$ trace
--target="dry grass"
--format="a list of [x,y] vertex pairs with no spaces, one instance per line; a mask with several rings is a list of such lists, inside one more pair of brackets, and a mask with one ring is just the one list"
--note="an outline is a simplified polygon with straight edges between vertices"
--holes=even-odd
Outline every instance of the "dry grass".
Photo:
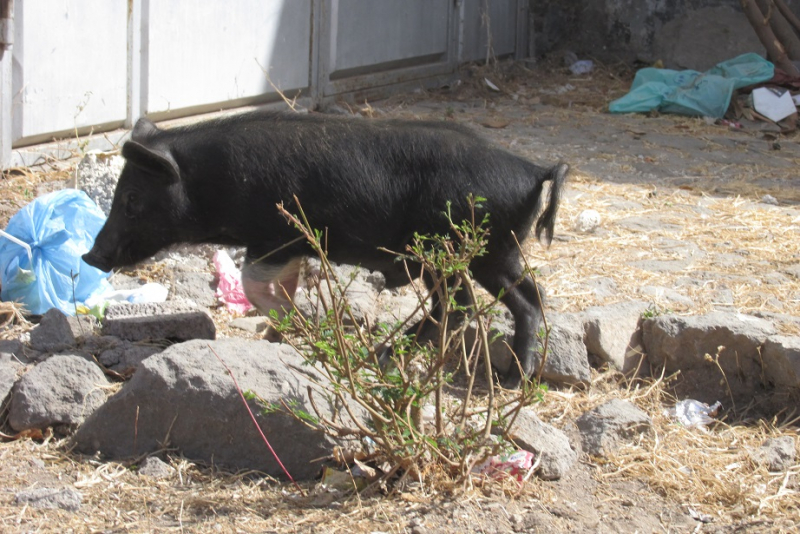
[[595,376],[591,389],[586,393],[552,392],[537,412],[553,423],[572,421],[586,411],[615,398],[628,400],[647,413],[653,420],[652,432],[640,436],[638,440],[623,446],[603,460],[594,458],[597,479],[602,482],[629,479],[644,481],[648,487],[674,502],[711,516],[715,522],[725,524],[765,521],[775,526],[800,525],[800,481],[800,458],[786,472],[770,473],[750,457],[768,437],[791,436],[797,439],[797,424],[800,414],[793,408],[779,420],[747,420],[719,422],[711,426],[707,432],[683,427],[664,413],[664,407],[674,403],[663,380],[629,383],[616,373],[609,372]]
[[[576,174],[570,184],[572,197],[562,205],[556,234],[561,240],[546,250],[536,244],[529,245],[528,253],[534,263],[548,268],[541,278],[550,296],[558,299],[559,311],[580,311],[590,306],[634,299],[649,300],[660,309],[690,314],[704,314],[720,307],[718,290],[730,290],[733,296],[732,308],[743,313],[769,312],[800,318],[800,277],[781,274],[787,269],[798,265],[800,256],[800,211],[761,204],[742,196],[716,197],[681,190],[665,191],[645,186],[604,183]],[[602,221],[599,231],[587,234],[574,231],[574,225],[580,213],[588,209],[598,211]],[[600,299],[585,283],[599,277],[609,278],[616,283],[616,293],[612,299]],[[648,285],[673,289],[692,300],[691,305],[641,293],[641,288]],[[653,229],[637,230],[618,223],[634,217],[660,220],[661,224]],[[643,269],[633,263],[643,259],[675,263],[676,269],[655,271]],[[797,322],[776,320],[783,333],[797,334],[800,330]],[[625,210],[614,208],[621,201],[629,201]]]

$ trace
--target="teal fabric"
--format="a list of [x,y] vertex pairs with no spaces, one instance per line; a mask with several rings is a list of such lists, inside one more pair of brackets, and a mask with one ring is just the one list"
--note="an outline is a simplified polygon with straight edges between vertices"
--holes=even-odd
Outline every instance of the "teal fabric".
[[659,112],[696,116],[723,117],[729,106],[733,90],[770,80],[774,75],[774,64],[753,53],[749,53],[721,63],[704,73],[690,70],[680,71],[666,69],[646,68],[637,71],[630,92],[621,98],[614,101],[609,105],[609,111],[613,113],[648,112],[656,108]]

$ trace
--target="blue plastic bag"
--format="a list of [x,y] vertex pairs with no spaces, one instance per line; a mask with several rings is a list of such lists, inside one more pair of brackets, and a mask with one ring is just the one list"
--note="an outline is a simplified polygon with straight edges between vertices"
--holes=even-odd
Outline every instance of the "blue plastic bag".
[[26,248],[0,235],[0,282],[2,286],[0,297],[4,301],[19,301],[31,314],[42,314],[54,307],[69,315],[75,314],[75,302],[80,303],[93,296],[104,293],[112,289],[107,279],[109,275],[83,262],[80,256],[91,248],[97,235],[105,221],[105,215],[83,191],[64,189],[37,198],[23,208],[11,218],[6,229],[7,233],[30,245],[31,259]]
[[733,90],[770,80],[774,75],[774,65],[756,54],[749,53],[721,63],[704,73],[690,70],[680,71],[652,68],[640,69],[636,74],[629,93],[609,104],[609,111],[613,113],[647,112],[655,108],[662,112],[696,116],[723,117],[729,106]]

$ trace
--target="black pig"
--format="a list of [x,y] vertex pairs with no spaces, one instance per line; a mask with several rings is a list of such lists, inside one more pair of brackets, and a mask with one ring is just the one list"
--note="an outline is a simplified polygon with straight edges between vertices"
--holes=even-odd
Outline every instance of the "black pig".
[[[545,169],[493,146],[465,127],[447,122],[349,120],[321,115],[254,112],[161,131],[147,119],[140,119],[121,151],[127,161],[116,189],[109,217],[84,261],[105,271],[138,262],[175,243],[210,243],[248,247],[242,282],[248,299],[263,312],[287,306],[282,291],[273,291],[277,282],[291,295],[296,290],[300,258],[311,253],[308,243],[296,239],[299,234],[279,213],[275,206],[282,202],[291,213],[296,195],[313,228],[327,230],[327,247],[331,261],[356,265],[384,273],[388,288],[409,283],[405,269],[391,254],[380,250],[404,251],[414,234],[447,234],[450,228],[443,213],[449,200],[454,222],[469,218],[469,194],[486,198],[482,208],[490,214],[490,233],[486,254],[475,259],[470,267],[475,279],[493,295],[504,291],[502,300],[516,320],[513,348],[525,376],[532,372],[535,341],[542,315],[541,303],[534,281],[524,274],[512,232],[524,240],[536,219],[536,236],[551,242],[560,193],[569,168],[564,163]],[[520,369],[513,364],[503,382],[508,387],[517,387],[521,379]],[[543,183],[551,181],[548,205],[540,216]]]

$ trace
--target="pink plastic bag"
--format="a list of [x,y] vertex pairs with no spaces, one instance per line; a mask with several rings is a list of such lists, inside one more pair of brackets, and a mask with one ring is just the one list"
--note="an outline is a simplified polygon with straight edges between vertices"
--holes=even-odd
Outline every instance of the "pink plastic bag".
[[241,280],[241,272],[235,265],[233,261],[225,251],[221,250],[216,252],[213,259],[218,276],[219,282],[215,295],[220,300],[225,304],[228,310],[242,314],[244,314],[254,307],[248,300],[245,294]]
[[521,483],[527,476],[533,464],[534,454],[528,451],[520,450],[511,454],[504,454],[490,457],[474,467],[472,473],[488,476],[495,479],[512,478]]

